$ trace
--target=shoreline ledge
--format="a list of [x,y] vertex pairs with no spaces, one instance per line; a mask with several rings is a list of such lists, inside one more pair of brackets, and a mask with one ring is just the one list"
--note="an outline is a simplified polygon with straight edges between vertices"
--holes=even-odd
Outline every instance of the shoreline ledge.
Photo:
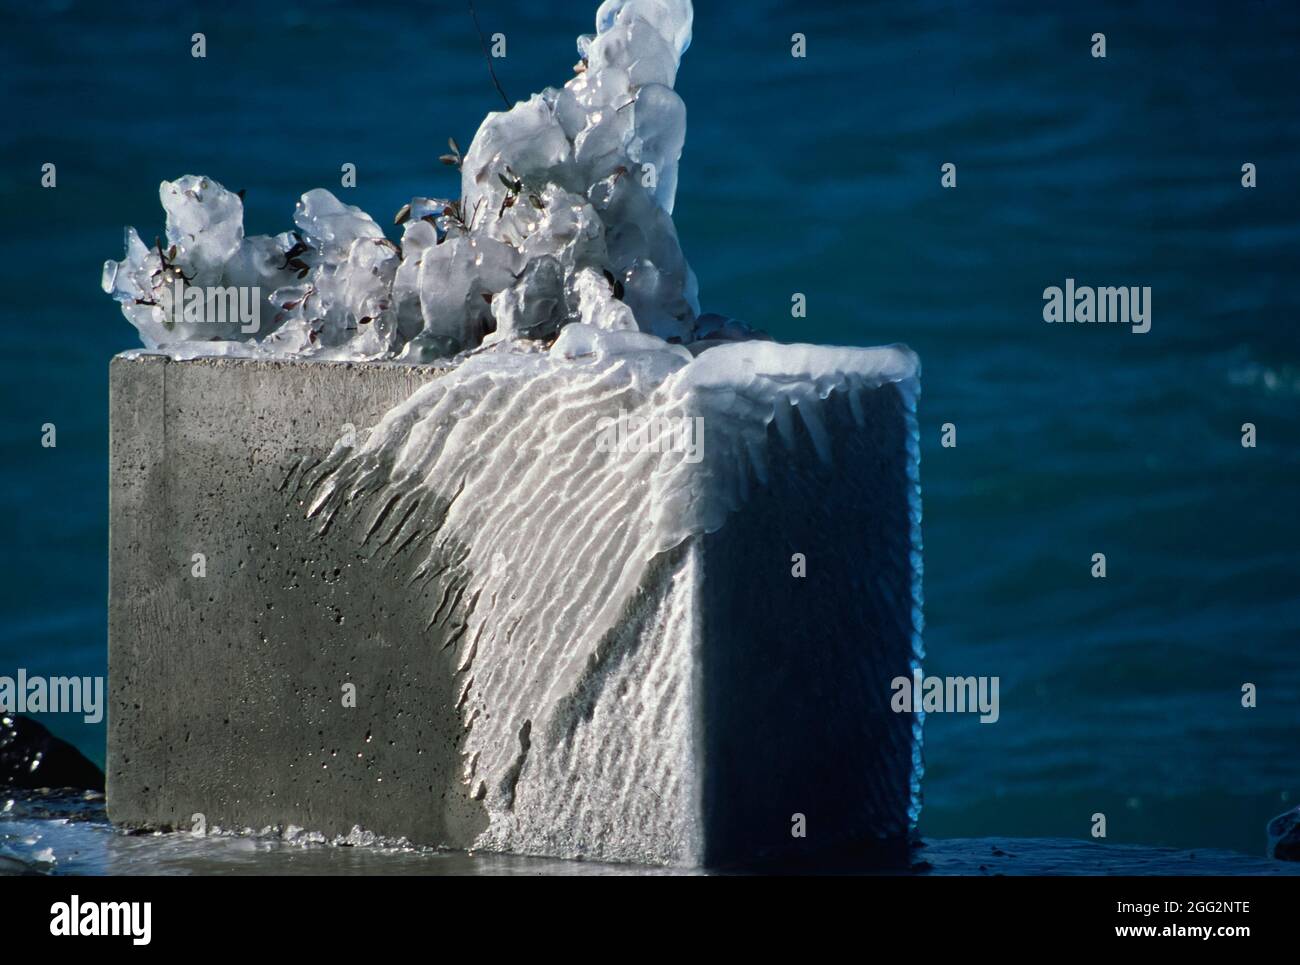
[[[110,363],[110,566],[107,809],[118,826],[186,829],[303,827],[332,837],[358,826],[383,837],[443,848],[682,867],[746,867],[854,853],[873,866],[907,868],[922,772],[919,715],[892,712],[890,681],[920,665],[920,505],[915,406],[920,367],[906,348],[834,349],[743,342],[706,349],[690,366],[705,364],[677,400],[704,399],[702,459],[672,463],[675,490],[662,494],[663,464],[621,474],[618,452],[593,456],[592,435],[565,431],[595,417],[602,395],[587,392],[592,369],[558,366],[536,399],[520,393],[550,450],[492,427],[492,393],[438,421],[457,370],[445,366],[122,354]],[[644,516],[677,512],[708,522],[645,559],[618,555]],[[757,439],[728,424],[725,412],[751,412],[754,379],[773,388],[774,411]],[[441,460],[455,455],[458,475],[402,476],[437,441]],[[832,351],[852,377],[824,369]]]

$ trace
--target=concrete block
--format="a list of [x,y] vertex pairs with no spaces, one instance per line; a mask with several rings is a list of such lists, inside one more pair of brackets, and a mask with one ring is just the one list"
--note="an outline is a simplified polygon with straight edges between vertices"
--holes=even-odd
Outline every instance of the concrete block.
[[[914,420],[906,395],[891,383],[869,393],[861,429],[844,402],[829,401],[824,425],[838,447],[834,463],[819,462],[804,428],[769,480],[717,532],[691,537],[647,567],[636,597],[572,702],[571,723],[561,735],[520,732],[508,798],[514,811],[508,833],[486,834],[493,816],[464,773],[463,669],[454,645],[465,628],[455,566],[429,567],[426,526],[404,518],[367,534],[306,519],[311,479],[348,425],[364,429],[444,370],[404,365],[167,358],[132,354],[111,362],[108,811],[113,821],[131,826],[227,828],[302,827],[332,836],[356,827],[422,845],[693,866],[854,855],[870,860],[900,860],[917,810],[920,768],[919,726],[913,716],[890,711],[891,679],[909,675],[918,655],[919,541]],[[807,558],[807,577],[791,576],[796,552]]]

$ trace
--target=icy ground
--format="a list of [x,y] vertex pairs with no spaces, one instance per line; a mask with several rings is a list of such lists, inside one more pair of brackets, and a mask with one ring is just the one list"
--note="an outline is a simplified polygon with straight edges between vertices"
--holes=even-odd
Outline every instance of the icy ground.
[[[65,792],[21,792],[0,798],[0,874],[105,875],[267,874],[392,875],[650,875],[699,873],[643,866],[441,851],[380,839],[359,829],[334,841],[296,828],[248,830],[235,833],[211,829],[204,836],[185,831],[140,834],[112,827],[104,811],[102,794]],[[984,838],[928,840],[915,853],[909,874],[932,875],[1300,875],[1300,864],[1212,849],[1190,851],[1104,844],[1089,840]],[[826,870],[870,872],[869,868],[834,867]]]

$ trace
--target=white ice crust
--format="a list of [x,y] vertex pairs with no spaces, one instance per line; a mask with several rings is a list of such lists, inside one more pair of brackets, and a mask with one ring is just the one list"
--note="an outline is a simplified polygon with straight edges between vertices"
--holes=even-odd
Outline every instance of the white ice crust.
[[[339,443],[312,481],[308,514],[329,528],[339,512],[361,506],[360,531],[371,533],[385,520],[432,516],[438,523],[421,573],[437,569],[446,585],[461,587],[430,619],[464,620],[455,632],[466,783],[491,820],[477,847],[548,854],[599,854],[630,860],[669,860],[681,856],[642,853],[635,841],[592,841],[599,827],[564,836],[557,814],[571,810],[577,782],[589,789],[603,750],[579,708],[601,691],[603,657],[648,585],[656,561],[694,535],[716,531],[784,459],[795,458],[800,421],[820,459],[833,464],[836,444],[823,428],[824,403],[834,393],[846,397],[855,421],[863,425],[865,394],[894,384],[911,412],[917,387],[917,358],[906,348],[849,349],[750,341],[715,346],[698,356],[643,332],[608,332],[576,322],[565,328],[550,352],[476,355],[418,390],[371,429]],[[654,664],[628,671],[619,685],[638,690],[678,681],[662,694],[662,728],[672,728],[679,749],[689,736],[688,698],[674,689],[691,680],[685,645],[690,618],[669,600],[662,633],[678,633]],[[614,450],[600,444],[609,423],[628,417],[700,426],[698,459],[682,448]],[[627,727],[623,767],[656,767],[655,792],[686,777],[656,742],[669,736],[658,727]],[[587,801],[588,812],[573,815],[573,828],[627,806],[630,799]],[[676,802],[643,817],[671,823]],[[631,771],[619,770],[609,787],[625,787]]]

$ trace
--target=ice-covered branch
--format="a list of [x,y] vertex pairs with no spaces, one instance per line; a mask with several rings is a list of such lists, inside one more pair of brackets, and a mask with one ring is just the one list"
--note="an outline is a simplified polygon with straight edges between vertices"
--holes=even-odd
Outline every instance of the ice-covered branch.
[[[396,244],[369,215],[320,188],[302,195],[294,214],[295,230],[272,237],[244,235],[242,199],[209,177],[186,176],[159,187],[166,218],[166,237],[149,246],[128,228],[124,260],[105,263],[103,283],[149,347],[192,354],[252,354],[431,360],[501,340],[552,339],[564,325],[577,320],[604,330],[633,329],[686,343],[701,335],[696,281],[679,245],[672,214],[686,122],[685,107],[673,89],[681,56],[691,41],[690,0],[605,0],[597,12],[595,34],[578,37],[579,62],[571,80],[486,117],[460,162],[460,198],[415,198],[399,214],[404,233]],[[739,331],[714,319],[705,324],[712,338]]]

